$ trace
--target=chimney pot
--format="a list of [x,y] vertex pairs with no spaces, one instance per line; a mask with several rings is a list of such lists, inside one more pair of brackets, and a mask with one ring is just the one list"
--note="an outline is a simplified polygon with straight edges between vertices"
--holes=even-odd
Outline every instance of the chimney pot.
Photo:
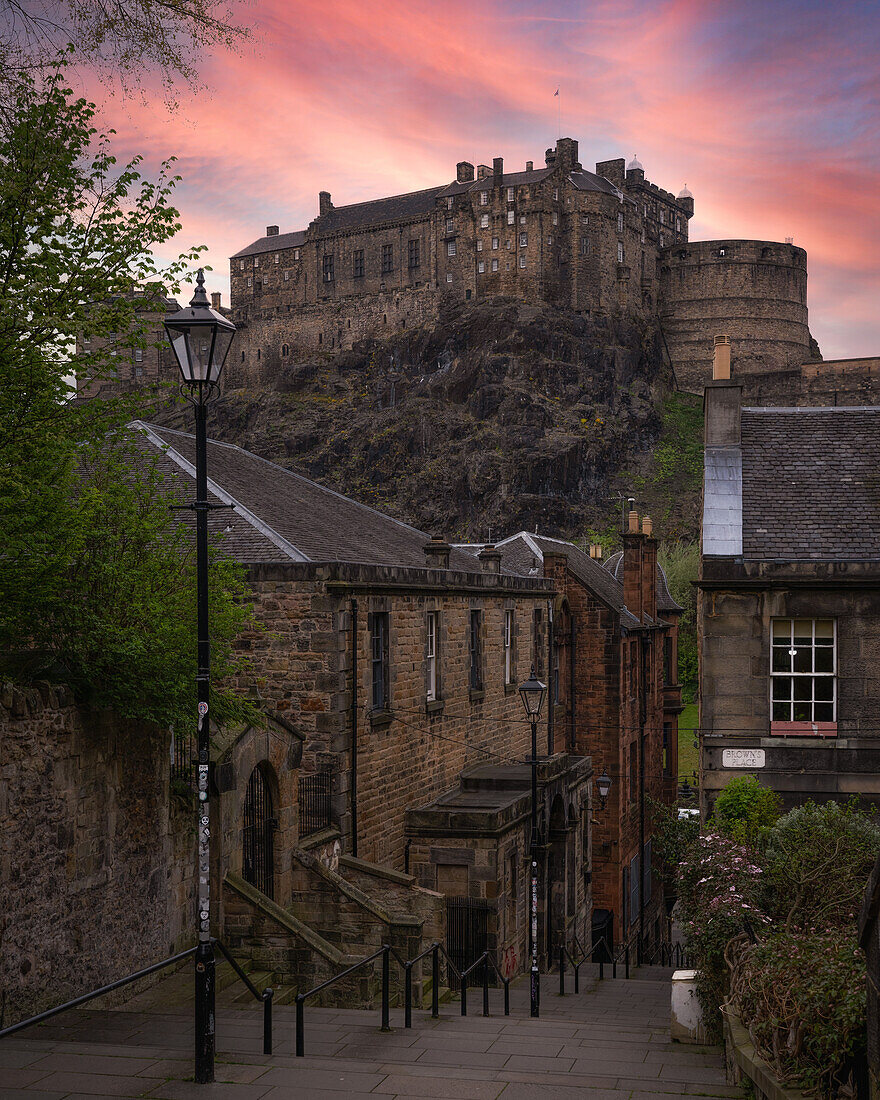
[[274,236],[279,234],[279,225],[271,225],[266,227],[266,236]]
[[628,533],[635,534],[639,533],[639,518],[637,510],[631,510],[628,514]]
[[526,171],[530,172],[533,171],[533,161],[530,160],[526,162]]
[[212,292],[211,295],[212,308],[218,312],[221,308],[221,292]]
[[501,568],[502,552],[496,549],[494,545],[487,545],[478,553],[478,559],[480,562],[481,572],[491,574],[500,574]]
[[642,519],[642,533],[647,536],[652,536],[653,526],[651,517],[646,515]]
[[731,379],[731,341],[729,335],[715,335],[714,340],[713,379],[718,381]]
[[451,546],[440,536],[436,535],[431,538],[429,543],[424,546],[424,552],[426,556],[427,563],[430,568],[443,569],[448,569],[449,565]]

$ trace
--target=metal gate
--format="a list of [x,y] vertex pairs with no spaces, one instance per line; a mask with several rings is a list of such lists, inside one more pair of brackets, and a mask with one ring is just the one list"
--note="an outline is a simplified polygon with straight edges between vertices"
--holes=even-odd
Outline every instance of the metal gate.
[[[491,905],[486,900],[463,897],[446,897],[446,951],[451,961],[460,973],[472,965],[475,961],[489,946],[488,928]],[[481,967],[472,976],[474,982],[483,978]]]
[[274,853],[273,848],[274,832],[277,822],[274,816],[271,791],[262,770],[258,765],[250,776],[244,805],[242,837],[243,853],[243,878],[269,897],[274,898]]

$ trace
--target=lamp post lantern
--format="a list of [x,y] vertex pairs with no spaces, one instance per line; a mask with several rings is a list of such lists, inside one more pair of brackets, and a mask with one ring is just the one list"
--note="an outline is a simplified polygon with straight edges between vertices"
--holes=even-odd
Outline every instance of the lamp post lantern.
[[195,957],[195,1081],[201,1084],[214,1081],[215,1010],[215,961],[210,929],[210,883],[209,722],[210,658],[208,612],[208,512],[212,506],[208,501],[207,482],[206,405],[217,389],[220,375],[236,329],[232,322],[210,307],[204,287],[204,275],[200,268],[196,280],[197,286],[189,306],[166,318],[164,325],[183,378],[183,391],[194,407],[196,424],[196,499],[190,506],[196,514],[198,664],[196,677],[198,709],[197,734],[198,756],[198,851],[197,855],[198,901],[198,945]]
[[602,773],[596,780],[596,783],[601,805],[601,809],[605,809],[606,800],[610,791],[612,780],[604,769]]
[[531,808],[530,861],[531,865],[529,911],[530,993],[530,1017],[539,1017],[540,991],[538,956],[538,862],[537,771],[537,724],[547,689],[545,684],[538,680],[532,667],[530,678],[519,686],[519,691],[531,728]]

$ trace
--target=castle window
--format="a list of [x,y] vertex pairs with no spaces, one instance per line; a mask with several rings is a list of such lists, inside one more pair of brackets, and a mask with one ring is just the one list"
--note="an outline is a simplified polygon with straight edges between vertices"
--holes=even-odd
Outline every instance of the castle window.
[[662,231],[659,235],[659,246],[661,249],[665,247],[665,239]]
[[456,241],[453,239],[447,241],[447,256],[456,256]]
[[359,278],[363,277],[365,272],[364,261],[364,253],[363,249],[354,250],[353,257],[353,278]]
[[483,242],[481,239],[477,239],[476,244],[476,251],[479,251],[478,252],[483,250]]
[[244,271],[245,267],[245,263],[244,259],[240,259],[240,270]]
[[493,250],[498,250],[500,242],[498,237],[493,237],[492,239],[491,246]]
[[253,280],[251,276],[247,277],[247,286],[250,287],[253,285]]
[[453,281],[453,277],[451,273],[447,273],[446,279],[447,283],[452,283]]
[[556,187],[553,191],[553,197],[554,201],[558,201],[559,195],[558,187]]
[[254,267],[255,269],[259,267],[259,258],[255,256],[254,261]]
[[454,203],[453,197],[449,196],[447,199],[447,210],[452,210]]
[[408,266],[410,270],[416,269],[420,267],[420,243],[418,239],[408,241]]
[[547,246],[552,246],[553,243],[553,239],[552,235],[548,235],[547,242]]
[[726,253],[724,248],[720,248],[717,253],[717,254],[719,258],[723,258],[724,257]]
[[640,237],[640,241],[643,245],[644,244],[646,240],[646,236],[644,226],[643,226],[641,230]]
[[526,268],[526,258],[523,254],[519,258],[519,264],[520,268]]
[[511,225],[515,223],[515,211],[511,209],[507,213],[507,224]]
[[681,221],[680,217],[676,217],[675,225],[676,231],[677,232],[681,232]]
[[394,268],[393,255],[393,245],[387,244],[382,246],[382,250],[381,269],[383,274],[387,274],[392,273]]
[[624,263],[624,249],[623,242],[618,241],[617,246],[617,257],[618,263]]
[[590,254],[590,242],[589,237],[583,237],[581,240],[581,254],[585,256]]
[[491,269],[494,273],[498,271],[498,259],[492,259],[491,264]]
[[245,360],[245,352],[243,349],[240,354],[240,358],[243,363]]
[[334,281],[334,259],[333,254],[325,254],[322,259],[323,281],[328,283]]
[[275,255],[274,253],[274,263],[279,265],[280,261],[280,254],[276,253]]
[[288,357],[290,350],[289,344],[283,344],[281,349],[282,357]]
[[519,224],[521,225],[525,225],[526,223],[526,216],[524,215],[520,215],[519,220]]
[[512,240],[507,238],[506,243],[506,248],[507,250],[511,250],[512,246]]
[[552,223],[554,226],[558,225],[558,213],[554,211],[552,214]]
[[661,225],[665,224],[665,210],[661,206],[659,213],[659,220]]
[[[323,340],[323,336],[320,332],[318,335],[318,344],[322,346]],[[258,352],[258,356],[259,358],[259,354]]]
[[290,276],[290,272],[286,270],[284,272],[284,281],[289,281]]
[[484,206],[488,204],[488,191],[480,191],[480,205]]
[[485,272],[485,265],[484,261],[479,261],[477,267],[478,273],[481,274]]
[[515,197],[515,189],[512,187],[508,187],[507,192],[507,202],[513,202]]
[[483,228],[489,228],[489,214],[481,214],[480,227]]
[[134,355],[134,359],[135,363],[139,363],[143,362],[143,353],[142,349],[135,349]]
[[617,229],[618,233],[622,233],[624,230],[624,216],[622,212],[619,212],[617,218]]
[[582,214],[582,215],[581,219],[582,225],[587,226],[589,223],[589,216],[586,214]]
[[470,614],[469,647],[470,653],[470,670],[469,685],[471,690],[481,690],[483,686],[482,655],[481,637],[482,627],[482,611],[475,609],[471,609]]
[[519,236],[519,243],[520,247],[527,247],[528,240],[527,233],[522,232]]
[[387,708],[389,696],[389,665],[388,622],[389,616],[387,612],[378,612],[370,615],[371,652],[372,692],[372,710],[383,710]]
[[450,218],[446,218],[446,234],[454,234],[454,219]]
[[300,259],[300,249],[296,248],[298,249],[294,249],[293,256],[293,257],[295,261],[299,261]]
[[257,360],[260,361],[261,359],[261,349],[257,349]]

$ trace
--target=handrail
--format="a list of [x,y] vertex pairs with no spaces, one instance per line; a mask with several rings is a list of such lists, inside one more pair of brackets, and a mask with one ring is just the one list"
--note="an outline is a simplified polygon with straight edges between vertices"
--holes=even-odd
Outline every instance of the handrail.
[[198,948],[193,947],[159,962],[115,981],[60,1005],[0,1030],[0,1038],[14,1033],[53,1017],[63,1012],[77,1007],[91,1000],[113,991],[195,954]]
[[359,970],[379,957],[383,956],[383,1030],[390,1030],[385,1023],[386,1008],[387,970],[388,955],[391,949],[389,945],[383,945],[380,949],[304,993],[297,993],[295,998],[296,1018],[296,1057],[304,1057],[304,1004],[307,999],[334,984],[338,981]]
[[269,986],[265,987],[260,993],[226,947],[220,940],[212,939],[212,943],[216,946],[255,999],[263,1003],[263,1053],[272,1055],[272,1008],[274,992],[273,988]]

